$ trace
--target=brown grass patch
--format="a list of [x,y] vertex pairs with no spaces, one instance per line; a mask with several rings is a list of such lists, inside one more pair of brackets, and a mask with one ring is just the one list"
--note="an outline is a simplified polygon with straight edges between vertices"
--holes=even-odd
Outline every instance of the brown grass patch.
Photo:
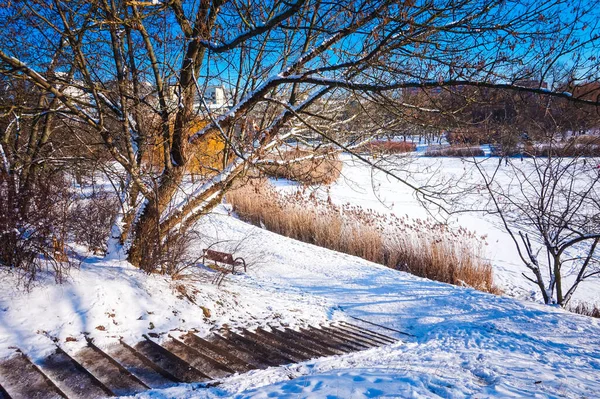
[[516,148],[504,149],[499,146],[492,149],[492,156],[517,156],[530,157],[534,156],[539,157],[600,157],[600,137],[588,135],[582,135],[568,141],[555,142],[551,143],[538,143],[534,145],[529,143],[521,148]]
[[567,143],[545,144],[536,145],[529,149],[527,155],[531,155],[541,157],[600,157],[600,144],[580,144],[576,142],[569,142]]
[[472,287],[482,291],[499,293],[493,282],[492,266],[480,256],[486,240],[465,229],[451,230],[446,226],[427,220],[400,218],[393,215],[386,215],[352,205],[336,206],[329,201],[319,200],[313,196],[307,197],[300,192],[290,195],[282,195],[264,180],[255,180],[228,193],[226,199],[242,219],[282,235],[362,258],[423,277],[452,284]]
[[270,158],[267,162],[260,165],[260,170],[271,177],[278,178],[283,178],[301,183],[303,185],[328,185],[336,181],[340,175],[343,164],[338,158],[337,152],[331,153],[321,153],[297,149],[282,152]]
[[481,148],[477,147],[453,146],[447,146],[449,147],[432,148],[428,148],[424,154],[424,156],[429,157],[471,157],[484,156],[484,152]]
[[385,141],[372,141],[360,147],[360,151],[365,151],[369,153],[373,153],[394,154],[412,152],[416,151],[416,144],[409,142]]

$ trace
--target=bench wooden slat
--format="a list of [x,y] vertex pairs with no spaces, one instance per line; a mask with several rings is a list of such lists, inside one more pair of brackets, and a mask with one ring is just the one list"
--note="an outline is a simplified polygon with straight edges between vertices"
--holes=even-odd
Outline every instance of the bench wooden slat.
[[235,264],[234,263],[233,255],[229,253],[226,253],[207,249],[205,253],[206,253],[206,257],[210,259],[211,260],[224,263],[231,265]]

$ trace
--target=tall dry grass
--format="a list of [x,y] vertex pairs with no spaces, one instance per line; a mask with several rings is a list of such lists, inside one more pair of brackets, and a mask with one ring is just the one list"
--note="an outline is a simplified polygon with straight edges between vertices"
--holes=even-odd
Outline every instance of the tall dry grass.
[[369,153],[375,153],[394,154],[412,152],[416,151],[416,144],[411,142],[385,141],[373,141],[368,143],[367,143],[360,147],[360,150],[365,151]]
[[438,147],[428,148],[423,156],[430,157],[475,157],[484,156],[484,152],[481,148],[477,147],[472,147],[458,146],[453,145],[446,147]]
[[[298,182],[304,185],[318,185],[323,184],[327,185],[336,181],[340,175],[343,164],[339,159],[337,153],[321,153],[298,149],[294,149],[274,155],[271,160],[273,164],[265,163],[260,165],[260,169],[268,176],[276,178],[283,178]],[[286,164],[279,164],[283,162],[291,162]],[[301,159],[298,161],[294,160]]]
[[314,196],[306,196],[300,191],[290,195],[282,195],[264,180],[255,180],[228,193],[226,198],[241,219],[282,235],[362,258],[423,277],[452,284],[472,287],[482,291],[496,293],[500,292],[494,285],[491,265],[481,258],[481,253],[486,240],[465,229],[453,230],[429,220],[412,219],[383,214],[348,204],[340,207]]
[[527,152],[528,156],[547,157],[600,157],[600,144],[581,144],[575,141],[572,142],[545,144],[540,144],[529,148]]

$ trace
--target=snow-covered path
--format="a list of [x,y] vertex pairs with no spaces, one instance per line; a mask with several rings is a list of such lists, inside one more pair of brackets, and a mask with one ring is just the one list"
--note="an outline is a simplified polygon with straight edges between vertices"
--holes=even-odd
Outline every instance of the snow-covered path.
[[356,258],[285,238],[243,223],[230,217],[217,215],[200,227],[206,230],[218,229],[221,239],[226,233],[231,239],[246,237],[246,247],[261,254],[263,262],[252,269],[250,279],[280,291],[323,298],[329,305],[329,316],[334,319],[343,318],[347,314],[411,333],[416,337],[388,347],[285,367],[253,372],[249,375],[229,378],[221,386],[205,391],[192,391],[190,386],[144,394],[140,397],[199,397],[274,398],[361,398],[384,397],[404,398],[523,397],[550,397],[594,398],[600,396],[600,327],[597,320],[568,313],[561,310],[430,281],[399,272]]

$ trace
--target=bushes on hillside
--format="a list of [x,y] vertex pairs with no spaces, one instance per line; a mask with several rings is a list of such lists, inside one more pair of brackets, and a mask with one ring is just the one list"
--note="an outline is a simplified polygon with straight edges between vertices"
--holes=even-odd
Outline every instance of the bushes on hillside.
[[579,144],[575,142],[569,142],[571,143],[547,144],[534,145],[529,154],[530,155],[541,157],[600,157],[600,144]]
[[78,262],[77,257],[70,247],[70,243],[84,244],[91,251],[101,254],[105,252],[107,239],[116,214],[119,208],[117,198],[110,193],[99,191],[79,196],[73,185],[74,177],[61,171],[48,169],[41,173],[33,183],[16,185],[10,174],[0,173],[0,267],[16,273],[25,287],[29,287],[40,272],[50,271],[57,282],[62,282],[66,277],[71,267]]
[[70,232],[75,242],[86,245],[89,250],[97,254],[104,254],[106,251],[106,245],[112,225],[118,210],[118,201],[114,194],[101,191],[98,191],[85,198],[80,199],[71,207],[69,221]]
[[40,172],[44,177],[29,185],[24,184],[16,185],[13,180],[14,176],[0,172],[0,266],[18,273],[25,286],[29,286],[35,279],[39,272],[46,270],[53,270],[55,279],[60,283],[63,279],[70,266],[65,250],[65,240],[68,233],[69,209],[72,199],[67,179],[60,173],[52,172]]
[[575,306],[569,307],[569,311],[583,315],[592,317],[596,318],[600,318],[600,307],[599,307],[595,305],[589,305],[584,303],[580,303]]
[[492,147],[492,156],[504,156],[515,157],[515,156],[530,157],[600,157],[600,142],[591,139],[577,140],[554,143],[547,143],[529,144],[521,147],[507,148],[500,146]]

